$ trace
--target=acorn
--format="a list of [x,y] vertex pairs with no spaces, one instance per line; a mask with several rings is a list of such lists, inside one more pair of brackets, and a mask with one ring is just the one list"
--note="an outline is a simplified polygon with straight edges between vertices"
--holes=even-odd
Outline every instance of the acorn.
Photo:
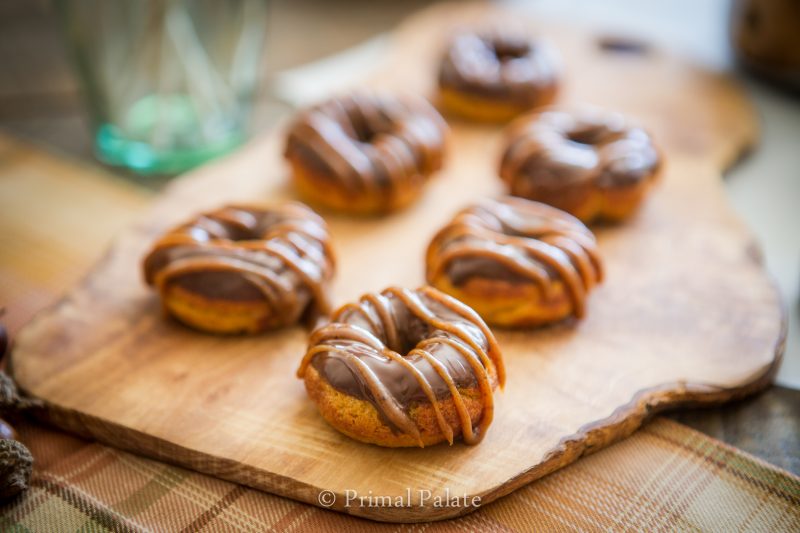
[[2,439],[0,442],[0,500],[4,500],[12,497],[27,489],[32,472],[33,458],[29,451],[21,442],[11,439]]
[[[13,427],[4,420],[0,419],[0,500],[10,499],[28,488],[32,470],[33,458],[28,448],[17,439],[17,434]],[[36,404],[20,396],[15,383],[5,372],[0,371],[0,412],[14,412]],[[0,323],[0,362],[4,356],[9,344],[6,328]],[[3,309],[0,309],[0,317],[3,313]]]

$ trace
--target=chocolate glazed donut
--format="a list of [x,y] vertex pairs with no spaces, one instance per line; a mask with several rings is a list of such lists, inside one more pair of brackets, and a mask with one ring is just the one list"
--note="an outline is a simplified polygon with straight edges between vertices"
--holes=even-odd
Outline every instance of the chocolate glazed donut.
[[661,157],[649,134],[641,128],[630,124],[622,114],[590,108],[578,110],[566,110],[552,109],[521,119],[509,128],[506,145],[500,166],[500,176],[508,184],[511,194],[552,205],[570,213],[587,223],[597,220],[620,221],[633,215],[659,174],[661,166]]
[[319,216],[303,204],[291,202],[268,207],[228,206],[204,214],[168,232],[156,242],[144,260],[143,269],[146,282],[159,290],[165,310],[186,325],[210,332],[225,334],[248,332],[255,333],[296,323],[303,315],[323,315],[329,313],[328,288],[334,272],[334,260],[326,224]]
[[570,316],[581,318],[585,315],[587,295],[594,285],[602,280],[603,271],[594,236],[580,221],[564,212],[546,205],[517,198],[508,198],[499,200],[487,200],[462,210],[433,239],[428,247],[426,276],[429,283],[471,306],[489,323],[502,326],[537,326],[561,320]]
[[439,104],[448,113],[473,120],[491,122],[504,122],[534,108],[551,104],[555,99],[558,88],[559,68],[555,53],[547,41],[533,40],[521,35],[464,33],[454,37],[447,48],[441,63],[439,74]]
[[424,99],[409,97],[400,98],[385,94],[360,92],[332,99],[300,113],[289,129],[285,155],[292,168],[294,181],[299,193],[313,203],[344,212],[359,214],[379,214],[403,208],[417,198],[429,177],[442,166],[447,126],[439,114]]
[[311,336],[308,350],[298,370],[298,377],[304,379],[308,393],[315,402],[324,418],[336,429],[357,440],[389,447],[424,446],[446,441],[451,444],[459,435],[466,444],[476,444],[483,438],[493,418],[493,389],[506,380],[502,358],[492,332],[474,311],[456,300],[430,287],[417,289],[389,288],[378,294],[365,294],[358,303],[346,304],[333,314],[331,323],[316,330]]

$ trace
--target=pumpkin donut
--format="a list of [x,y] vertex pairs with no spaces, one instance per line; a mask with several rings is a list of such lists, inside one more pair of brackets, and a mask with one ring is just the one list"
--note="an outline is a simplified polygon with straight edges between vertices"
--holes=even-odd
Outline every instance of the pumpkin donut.
[[602,279],[603,271],[594,236],[579,220],[564,212],[540,203],[510,197],[499,200],[487,200],[462,210],[435,235],[426,252],[426,275],[428,283],[453,296],[473,308],[490,324],[509,327],[542,325],[562,320],[571,316],[581,318],[585,315],[587,293]]
[[197,329],[220,334],[255,333],[292,324],[305,315],[321,315],[329,313],[328,288],[334,272],[334,262],[326,224],[319,216],[303,204],[291,202],[268,207],[228,206],[203,214],[169,231],[156,242],[144,260],[143,267],[145,282],[159,290],[164,310],[184,324]]
[[439,74],[439,105],[446,113],[477,121],[488,122],[505,122],[534,108],[552,104],[558,91],[559,66],[550,44],[540,40],[533,40],[521,35],[462,33],[452,39],[441,62]]
[[436,110],[422,98],[400,97],[363,91],[329,100],[300,113],[290,127],[284,154],[292,168],[294,182],[299,194],[314,204],[350,214],[381,214],[404,208],[419,196],[425,183],[442,166],[447,126]]
[[461,437],[466,444],[476,444],[483,438],[493,418],[493,389],[506,380],[500,352],[491,331],[474,311],[460,302],[430,287],[413,290],[393,287],[378,294],[365,294],[358,302],[345,305],[335,312],[330,323],[312,332],[308,350],[298,370],[298,377],[304,379],[307,391],[322,415],[334,428],[354,439],[387,447],[427,446]]
[[657,178],[661,167],[661,157],[649,134],[641,128],[633,125],[621,114],[592,108],[584,108],[579,110],[550,109],[521,119],[510,126],[500,166],[500,176],[508,186],[511,194],[551,205],[570,213],[586,223],[598,220],[614,222],[624,220],[634,213]]

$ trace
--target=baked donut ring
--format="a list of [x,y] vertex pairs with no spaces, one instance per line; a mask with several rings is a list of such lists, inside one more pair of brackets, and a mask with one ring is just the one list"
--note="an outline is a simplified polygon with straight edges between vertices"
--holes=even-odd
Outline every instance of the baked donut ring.
[[328,290],[334,271],[334,260],[327,227],[323,219],[303,204],[291,202],[267,207],[239,206],[231,205],[203,214],[169,231],[156,242],[144,260],[143,269],[146,282],[160,291],[163,309],[182,323],[194,328],[219,334],[254,333],[293,324],[309,311],[315,316],[329,313]]
[[439,74],[439,105],[445,112],[471,120],[489,122],[504,122],[534,108],[551,104],[557,95],[559,72],[558,62],[552,49],[545,41],[533,40],[520,35],[463,33],[453,37],[441,62]]
[[473,308],[490,324],[509,327],[541,325],[562,320],[570,316],[581,318],[585,315],[587,294],[594,285],[602,280],[603,271],[594,236],[579,220],[564,212],[540,203],[510,197],[499,200],[487,200],[461,210],[431,241],[426,253],[426,275],[428,283],[453,296]]
[[493,389],[505,381],[502,357],[491,331],[475,312],[460,302],[430,287],[417,289],[389,288],[378,294],[365,294],[358,302],[345,305],[334,313],[331,323],[316,330],[311,336],[308,350],[298,370],[298,377],[304,379],[307,391],[322,415],[334,428],[354,439],[387,447],[426,446],[460,437],[468,444],[476,444],[483,438],[493,418]]
[[294,181],[299,193],[311,202],[331,209],[354,214],[380,214],[403,208],[416,199],[430,176],[442,167],[447,127],[439,113],[422,98],[402,97],[362,91],[327,101],[300,113],[289,129],[285,155],[292,168]]
[[505,150],[500,164],[500,176],[509,186],[511,194],[548,204],[568,212],[587,223],[595,220],[620,221],[628,217],[635,211],[658,176],[661,166],[661,157],[649,134],[641,128],[633,125],[621,114],[590,108],[574,111],[552,109],[521,119],[509,128]]

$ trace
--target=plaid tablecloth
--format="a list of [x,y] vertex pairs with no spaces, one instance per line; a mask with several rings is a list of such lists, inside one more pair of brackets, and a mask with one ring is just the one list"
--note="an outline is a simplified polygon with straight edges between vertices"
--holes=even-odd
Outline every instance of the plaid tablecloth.
[[337,513],[254,490],[79,439],[30,422],[18,428],[37,461],[30,489],[22,496],[0,508],[0,528],[4,531],[169,531],[457,531],[605,530],[686,531],[800,531],[800,479],[677,423],[660,417],[626,440],[593,455],[459,519],[416,525],[382,524]]

